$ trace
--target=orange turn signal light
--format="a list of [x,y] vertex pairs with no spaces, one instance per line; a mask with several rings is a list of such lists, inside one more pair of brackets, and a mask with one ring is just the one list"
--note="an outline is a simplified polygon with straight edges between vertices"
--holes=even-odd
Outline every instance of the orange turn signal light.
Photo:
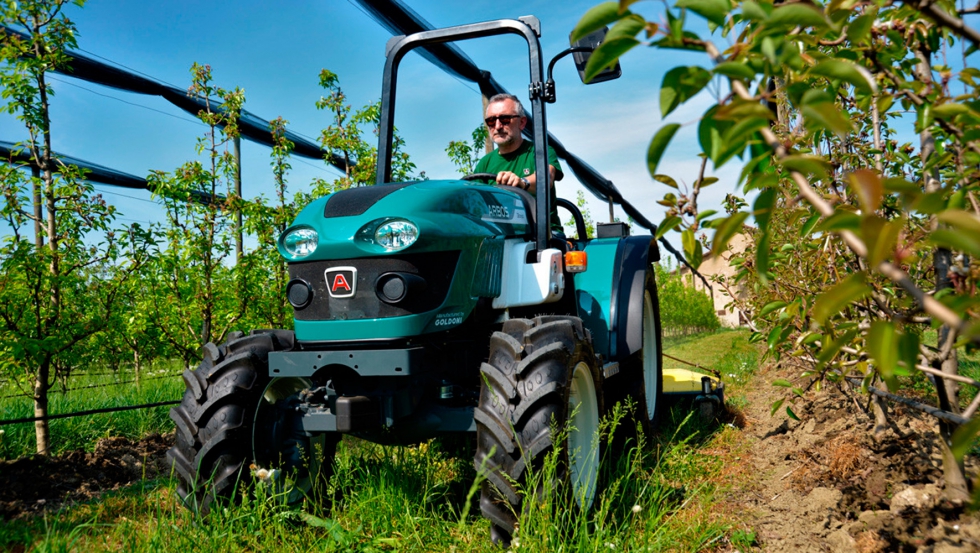
[[577,273],[585,272],[588,267],[588,257],[586,252],[582,251],[569,251],[564,254],[566,272]]

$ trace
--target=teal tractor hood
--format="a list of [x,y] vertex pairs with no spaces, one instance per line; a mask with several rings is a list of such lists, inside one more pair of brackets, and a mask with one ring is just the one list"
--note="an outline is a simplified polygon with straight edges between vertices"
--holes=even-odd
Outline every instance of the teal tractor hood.
[[[480,298],[498,295],[504,238],[530,238],[534,209],[533,197],[517,189],[459,180],[439,180],[358,187],[336,192],[311,202],[279,239],[279,253],[289,263],[291,283],[299,279],[313,291],[310,306],[295,310],[295,331],[299,341],[340,341],[370,339],[392,339],[445,330],[464,323]],[[404,310],[382,304],[377,280],[388,270],[423,274],[442,262],[440,272],[427,280],[431,297],[435,280],[446,279],[438,299],[429,298],[424,309]],[[379,227],[393,221],[407,221],[417,229],[417,239],[405,248],[395,250],[384,247],[375,236]],[[330,294],[324,272],[352,268],[356,275],[356,296],[345,298]],[[308,255],[296,256],[287,251],[284,239],[299,228],[316,232],[316,246]],[[444,266],[455,259],[455,266]]]

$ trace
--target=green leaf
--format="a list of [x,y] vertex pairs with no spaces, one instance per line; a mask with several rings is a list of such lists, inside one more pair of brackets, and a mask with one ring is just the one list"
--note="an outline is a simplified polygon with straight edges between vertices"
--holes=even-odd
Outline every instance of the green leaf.
[[748,117],[739,121],[729,129],[724,132],[722,140],[729,145],[729,149],[733,150],[742,151],[746,143],[751,137],[755,133],[761,128],[768,127],[769,122],[768,118]]
[[678,185],[674,179],[670,176],[661,174],[653,175],[654,180],[655,180],[675,189],[679,189]]
[[777,345],[786,340],[790,333],[791,334],[794,329],[792,326],[776,325],[770,332],[768,336],[767,343],[770,350],[775,350]]
[[870,37],[870,32],[876,17],[876,14],[867,14],[854,19],[847,24],[846,34],[849,40],[853,43],[857,43],[866,42]]
[[789,388],[790,388],[794,385],[788,380],[784,379],[777,379],[772,382],[773,386]]
[[712,242],[712,246],[711,255],[718,255],[724,251],[732,237],[736,234],[741,231],[744,223],[749,214],[744,212],[738,212],[722,220],[721,224],[717,224],[715,233]]
[[809,70],[809,74],[813,75],[822,76],[832,80],[842,80],[852,85],[858,90],[867,94],[873,94],[877,92],[877,87],[874,78],[867,69],[847,61],[838,59],[825,59],[814,66]]
[[660,93],[660,106],[664,118],[678,106],[693,97],[704,88],[711,79],[711,73],[703,68],[696,66],[682,67],[675,67],[666,73],[663,80]]
[[828,171],[830,167],[826,159],[820,156],[806,155],[794,155],[785,157],[779,161],[784,167],[801,173],[805,175],[813,175],[821,179],[826,179]]
[[762,53],[771,65],[778,66],[778,59],[776,51],[776,41],[770,36],[764,36],[760,48]]
[[862,236],[868,248],[868,256],[867,261],[870,266],[875,266],[883,261],[890,260],[896,250],[898,237],[906,222],[904,216],[889,221],[885,221],[879,217],[871,215],[864,218],[861,226]]
[[967,200],[966,190],[962,189],[956,191],[951,195],[946,207],[950,210],[962,210],[966,205],[966,198]]
[[646,28],[647,22],[643,17],[633,14],[628,14],[618,21],[608,32],[604,41],[614,40],[622,38],[633,38]]
[[769,271],[769,255],[770,235],[767,229],[762,229],[761,237],[759,237],[758,244],[756,248],[756,266],[760,280],[765,284],[768,280],[767,274]]
[[975,416],[968,422],[958,427],[954,432],[952,437],[951,450],[954,456],[958,462],[962,462],[965,455],[969,453],[980,430],[980,417]]
[[976,236],[980,236],[980,218],[967,211],[956,209],[950,209],[938,214],[938,220],[943,223],[947,224],[966,233],[970,233]]
[[675,228],[681,223],[681,218],[676,216],[669,216],[664,219],[657,228],[657,231],[655,237],[658,239],[665,235],[666,233]]
[[859,330],[853,329],[845,333],[841,336],[829,343],[824,343],[823,347],[817,356],[818,366],[822,367],[831,361],[844,345],[848,344],[857,334]]
[[579,21],[572,33],[569,41],[574,42],[589,34],[613,23],[631,13],[627,11],[621,14],[619,2],[604,2],[588,10]]
[[898,361],[898,339],[896,335],[895,326],[891,321],[872,321],[867,337],[868,353],[875,361],[879,373],[886,379],[892,378]]
[[809,104],[802,106],[801,111],[804,117],[806,127],[811,130],[828,130],[841,137],[853,132],[853,126],[850,120],[836,104],[831,102],[820,102],[822,103]]
[[813,27],[818,29],[822,29],[830,26],[829,22],[826,18],[824,14],[820,9],[808,4],[797,3],[782,6],[775,8],[765,24],[770,28],[802,26],[800,27]]
[[679,8],[686,8],[700,15],[709,21],[720,26],[724,24],[726,19],[727,14],[731,11],[731,3],[727,0],[678,0],[675,5]]
[[585,74],[585,81],[588,82],[598,74],[607,68],[612,67],[621,56],[634,47],[640,44],[640,41],[632,37],[622,37],[614,39],[608,39],[608,37],[591,55],[586,65]]
[[911,373],[918,361],[920,340],[918,335],[913,333],[901,333],[899,340],[899,362],[904,363],[907,371]]
[[872,213],[877,210],[881,202],[885,188],[877,171],[869,169],[859,169],[848,174],[847,179],[849,186],[858,198],[862,211],[867,214]]
[[664,126],[659,130],[653,138],[648,148],[647,159],[648,170],[651,176],[657,175],[657,166],[671,139],[681,125],[676,123],[672,123]]
[[720,63],[713,68],[714,73],[726,76],[732,78],[749,80],[750,81],[755,78],[756,72],[748,65],[741,62],[729,61]]
[[766,304],[759,313],[757,317],[764,317],[770,313],[787,305],[787,302],[783,301],[776,301]]
[[718,210],[707,210],[699,213],[696,218],[697,221],[700,221],[716,214]]
[[729,103],[720,107],[714,117],[717,119],[725,119],[735,121],[748,117],[754,117],[766,119],[774,119],[772,111],[767,106],[755,101],[749,101],[737,99]]
[[692,229],[688,229],[682,232],[682,241],[685,257],[689,264],[696,269],[700,266],[703,260],[703,249],[700,242],[697,239]]
[[920,186],[905,179],[900,177],[888,177],[883,182],[883,186],[886,191],[891,192],[895,192],[905,194],[918,194],[921,190]]
[[754,202],[752,215],[760,228],[767,229],[772,212],[775,206],[775,202],[778,191],[774,188],[769,188],[762,191]]
[[809,235],[820,220],[820,213],[815,213],[808,218],[804,223],[800,230],[799,235],[801,238],[809,236]]
[[771,416],[774,415],[777,410],[782,406],[785,400],[783,399],[779,399],[772,404],[771,409]]
[[912,203],[912,208],[917,212],[923,214],[930,215],[938,213],[942,211],[946,208],[946,203],[945,194],[942,190],[934,192],[919,195]]
[[794,420],[799,421],[801,420],[789,406],[787,406],[785,410],[787,414],[790,418]]
[[768,18],[772,8],[772,4],[767,4],[763,6],[752,0],[747,0],[742,3],[742,14],[745,19],[755,21],[764,21]]
[[933,107],[933,115],[947,120],[951,119],[960,114],[976,114],[969,107],[964,104],[949,102]]
[[823,335],[815,332],[810,332],[800,343],[807,345],[823,339]]
[[872,291],[867,284],[865,272],[861,271],[849,276],[818,297],[813,307],[813,317],[821,326],[825,326],[828,319],[840,311],[851,302],[866,298]]
[[946,229],[939,229],[932,232],[929,237],[930,242],[937,245],[951,250],[964,252],[975,258],[980,256],[980,236],[976,235],[969,235],[958,231]]

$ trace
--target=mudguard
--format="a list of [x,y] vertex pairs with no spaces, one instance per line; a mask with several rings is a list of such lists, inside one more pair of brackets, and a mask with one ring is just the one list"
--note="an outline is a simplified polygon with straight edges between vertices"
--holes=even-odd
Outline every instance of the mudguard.
[[592,332],[595,351],[602,355],[605,362],[623,361],[642,348],[642,326],[643,288],[647,271],[651,263],[659,260],[659,250],[655,240],[650,234],[616,239],[598,239],[590,241],[585,249],[589,260],[588,271],[576,274],[574,280],[578,315]]

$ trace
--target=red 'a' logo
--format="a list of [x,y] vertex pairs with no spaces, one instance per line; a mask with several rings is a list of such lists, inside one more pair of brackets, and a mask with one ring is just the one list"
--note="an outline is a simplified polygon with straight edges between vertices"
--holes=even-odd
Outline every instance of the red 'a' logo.
[[348,293],[352,291],[351,287],[343,274],[339,273],[335,275],[333,284],[330,291],[335,293],[341,289]]
[[355,267],[336,267],[325,270],[325,274],[329,295],[334,298],[349,298],[354,296],[356,292],[357,278],[357,271]]

